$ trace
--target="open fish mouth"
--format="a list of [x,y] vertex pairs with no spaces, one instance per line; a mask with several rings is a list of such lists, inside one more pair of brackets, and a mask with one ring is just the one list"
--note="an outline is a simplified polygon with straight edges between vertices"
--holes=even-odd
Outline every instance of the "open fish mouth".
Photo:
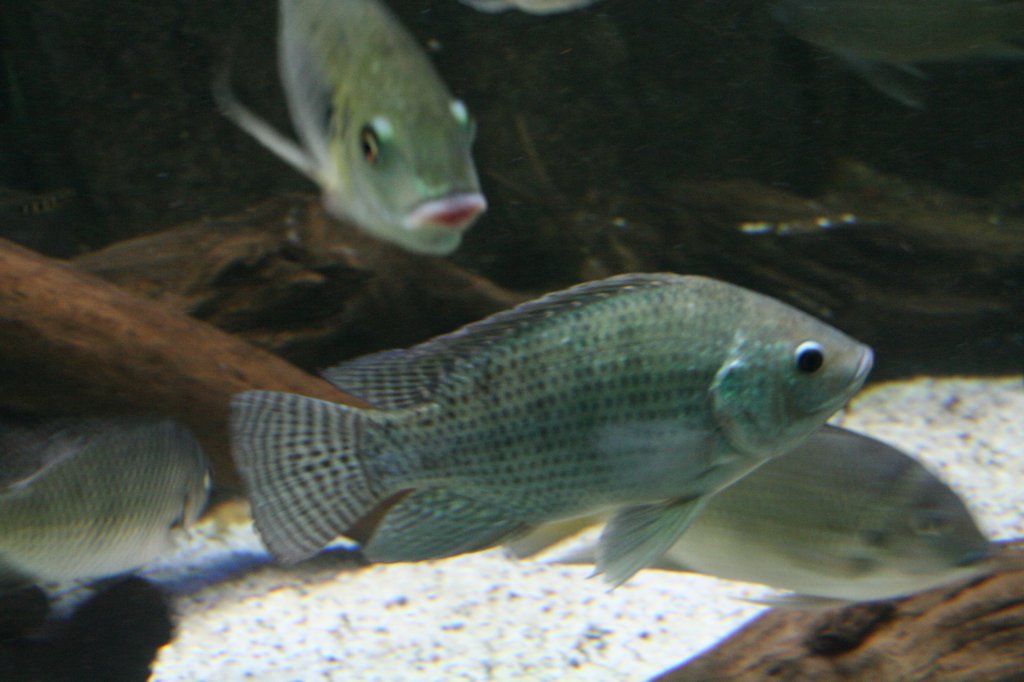
[[420,203],[404,218],[403,225],[408,230],[415,230],[429,226],[448,228],[454,231],[460,231],[466,229],[487,207],[487,203],[483,195],[477,192],[452,194]]

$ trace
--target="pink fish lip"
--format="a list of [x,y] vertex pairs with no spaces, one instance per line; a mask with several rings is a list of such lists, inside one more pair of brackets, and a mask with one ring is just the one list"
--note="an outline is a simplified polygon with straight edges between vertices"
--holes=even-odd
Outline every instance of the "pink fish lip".
[[420,203],[406,216],[403,222],[406,229],[413,230],[427,226],[437,226],[457,231],[465,230],[487,207],[487,203],[483,195],[478,192],[466,192],[452,194]]
[[873,366],[873,352],[870,348],[866,348],[858,364],[855,374],[855,379],[860,382],[865,381]]

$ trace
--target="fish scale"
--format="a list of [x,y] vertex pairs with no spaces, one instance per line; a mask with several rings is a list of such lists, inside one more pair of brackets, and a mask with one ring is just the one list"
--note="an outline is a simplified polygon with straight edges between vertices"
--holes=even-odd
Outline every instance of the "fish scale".
[[124,572],[148,562],[170,546],[171,529],[194,522],[207,498],[207,460],[193,434],[172,420],[150,417],[64,419],[28,425],[5,420],[0,423],[0,465],[15,464],[10,470],[0,466],[0,582],[4,587],[24,582],[90,578]]
[[[282,393],[246,392],[232,402],[233,454],[253,500],[256,524],[270,549],[285,560],[301,560],[345,532],[380,503],[405,490],[414,492],[391,507],[362,549],[371,561],[402,561],[440,557],[486,547],[527,526],[621,506],[622,522],[608,528],[634,536],[621,548],[644,561],[676,538],[704,498],[801,440],[818,427],[858,389],[871,365],[871,350],[808,315],[770,298],[711,278],[670,274],[630,274],[588,283],[548,295],[404,351],[387,351],[348,362],[325,373],[330,381],[381,409],[365,410]],[[289,462],[321,461],[324,456],[335,462],[338,476],[317,480]],[[601,564],[618,583],[639,567],[625,556]],[[796,358],[806,344],[828,359],[805,376]],[[319,428],[324,415],[331,415],[335,430]],[[653,512],[635,505],[660,505]]]

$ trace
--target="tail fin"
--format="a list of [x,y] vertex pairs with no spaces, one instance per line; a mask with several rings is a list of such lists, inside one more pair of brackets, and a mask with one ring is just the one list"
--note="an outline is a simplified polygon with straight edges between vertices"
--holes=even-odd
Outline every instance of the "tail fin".
[[265,391],[251,391],[235,395],[231,403],[231,444],[233,457],[245,484],[257,528],[268,549],[283,562],[296,562],[308,558],[351,528],[356,521],[367,514],[379,500],[360,460],[360,449],[366,414],[359,409],[293,394]]

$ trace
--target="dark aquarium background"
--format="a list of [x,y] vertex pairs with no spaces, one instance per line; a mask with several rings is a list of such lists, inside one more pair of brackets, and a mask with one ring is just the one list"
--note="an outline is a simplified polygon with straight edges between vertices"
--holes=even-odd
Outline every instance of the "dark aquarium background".
[[[919,374],[1020,372],[1024,352],[1024,62],[982,61],[925,65],[924,108],[911,109],[876,91],[831,55],[785,34],[762,0],[604,0],[584,11],[544,17],[481,14],[453,0],[392,0],[389,4],[431,53],[443,78],[479,121],[475,156],[490,207],[450,261],[475,277],[525,295],[628,270],[670,270],[711,275],[774,295],[810,311],[876,348],[876,379]],[[275,2],[6,0],[0,4],[0,183],[8,197],[0,234],[51,255],[71,257],[183,225],[276,213],[246,213],[268,201],[314,201],[316,188],[220,115],[209,92],[213,75],[227,64],[239,98],[285,131],[289,126],[275,67]],[[254,312],[237,311],[239,292],[263,275],[248,264],[224,266],[217,294],[200,300],[183,293],[185,309],[313,369],[362,352],[420,341],[506,305],[515,297],[470,306],[436,285],[427,261],[384,249],[360,263],[309,261],[309,255],[277,254],[287,265],[317,273],[303,287]],[[360,300],[376,280],[416,294]],[[192,268],[187,258],[167,268]]]

